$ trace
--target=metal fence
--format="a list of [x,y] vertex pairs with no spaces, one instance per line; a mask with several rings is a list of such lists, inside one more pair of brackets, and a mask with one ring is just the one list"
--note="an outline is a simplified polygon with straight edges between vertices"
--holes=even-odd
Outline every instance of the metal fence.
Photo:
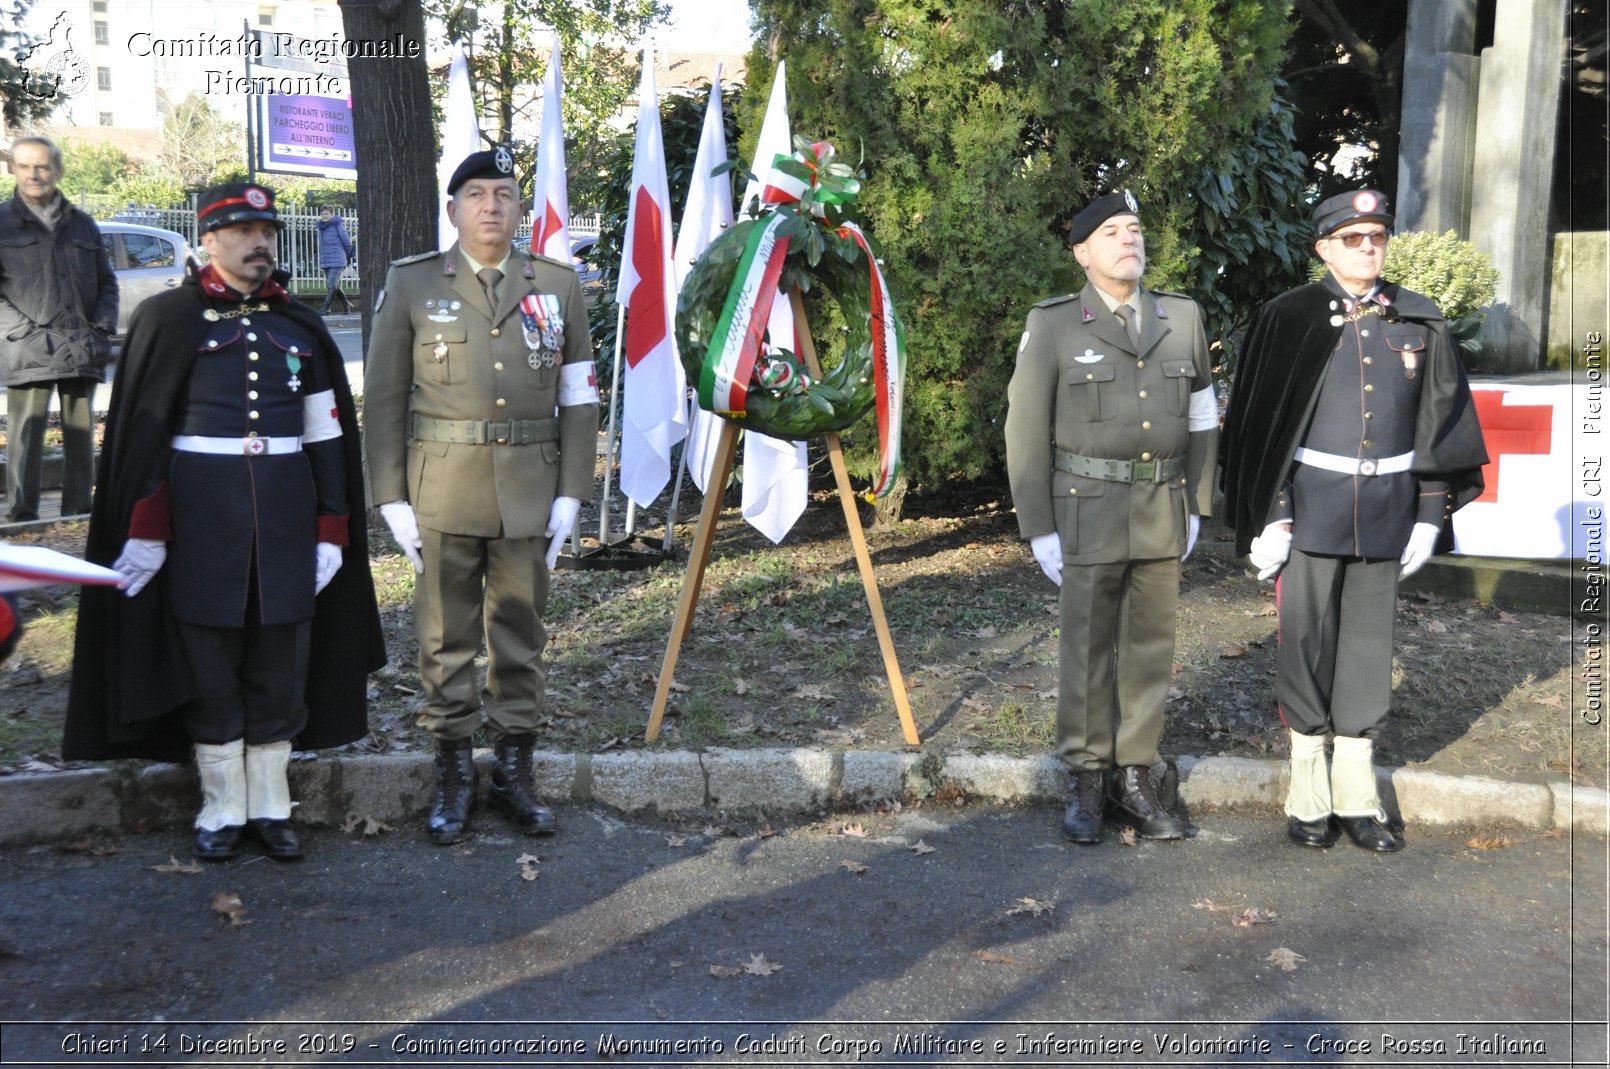
[[[291,273],[291,291],[324,293],[324,271],[318,266],[318,212],[283,206],[278,213],[283,226],[279,244],[280,265]],[[152,205],[117,204],[90,200],[78,205],[98,221],[120,221],[162,228],[184,235],[199,254],[204,256],[197,231],[195,207],[159,208]],[[354,245],[355,263],[345,269],[341,278],[344,289],[356,293],[363,264],[359,220],[353,212],[341,211],[347,231]],[[599,233],[600,217],[596,215],[572,216],[569,225],[573,237],[594,236]],[[529,242],[531,231],[530,223],[522,223],[515,238],[522,243]]]

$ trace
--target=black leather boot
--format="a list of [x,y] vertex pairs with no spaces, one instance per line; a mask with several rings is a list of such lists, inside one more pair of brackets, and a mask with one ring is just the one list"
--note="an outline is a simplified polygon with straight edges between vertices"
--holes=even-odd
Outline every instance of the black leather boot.
[[1070,789],[1070,802],[1065,812],[1062,825],[1063,835],[1073,842],[1085,844],[1101,843],[1104,833],[1102,814],[1104,799],[1106,773],[1101,769],[1073,773]]
[[492,806],[509,817],[514,824],[527,834],[551,834],[557,829],[554,813],[536,798],[532,762],[534,739],[531,735],[502,736],[494,744],[495,759],[489,796]]
[[436,740],[435,771],[436,793],[429,819],[429,838],[438,845],[449,845],[463,840],[468,835],[468,821],[475,808],[478,778],[473,759],[472,741],[467,738],[460,740]]
[[1111,771],[1108,804],[1108,818],[1112,823],[1132,826],[1140,837],[1151,839],[1178,839],[1186,837],[1187,829],[1183,820],[1167,811],[1157,799],[1149,768],[1141,766],[1125,766]]

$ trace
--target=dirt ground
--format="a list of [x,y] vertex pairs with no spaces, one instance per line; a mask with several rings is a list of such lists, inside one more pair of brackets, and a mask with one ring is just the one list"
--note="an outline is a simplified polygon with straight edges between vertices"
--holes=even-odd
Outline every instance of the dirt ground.
[[[626,747],[793,746],[900,749],[904,742],[839,504],[831,489],[821,489],[782,546],[772,546],[729,508],[723,511],[691,634],[680,650],[669,715],[655,744],[642,740],[697,521],[698,494],[684,495],[673,557],[650,567],[564,569],[555,574],[549,609],[548,704],[541,747],[596,752]],[[1056,681],[1056,597],[1020,541],[1005,490],[975,487],[959,493],[909,497],[900,523],[868,530],[877,579],[922,744],[942,752],[1045,753],[1051,747]],[[1571,684],[1582,668],[1569,617],[1507,611],[1411,593],[1400,601],[1393,674],[1394,713],[1377,748],[1377,762],[1534,781],[1580,776],[1601,780],[1607,764],[1604,734],[1575,728]],[[1163,749],[1169,755],[1279,756],[1286,746],[1274,710],[1275,622],[1271,584],[1258,584],[1232,556],[1227,533],[1211,525],[1183,573],[1175,672]],[[76,594],[60,588],[24,595],[29,630],[18,652],[0,670],[0,773],[62,767],[56,750],[66,694]],[[393,664],[372,678],[370,736],[350,748],[365,752],[424,750],[428,744],[410,717],[420,692],[409,607],[413,572],[380,531],[373,563]],[[84,526],[62,524],[18,538],[81,553]],[[665,514],[638,512],[636,550],[658,549]],[[597,512],[586,512],[580,529],[596,536]]]

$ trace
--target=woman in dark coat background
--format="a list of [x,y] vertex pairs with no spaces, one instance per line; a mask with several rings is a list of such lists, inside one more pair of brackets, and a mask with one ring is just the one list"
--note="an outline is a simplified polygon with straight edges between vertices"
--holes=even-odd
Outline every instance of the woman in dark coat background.
[[351,313],[351,303],[340,286],[340,277],[346,267],[352,263],[354,256],[353,244],[346,230],[342,216],[336,213],[333,207],[327,205],[321,208],[317,225],[318,231],[319,265],[325,272],[327,291],[323,306],[320,310],[321,315],[328,314],[336,297],[340,298],[344,314]]

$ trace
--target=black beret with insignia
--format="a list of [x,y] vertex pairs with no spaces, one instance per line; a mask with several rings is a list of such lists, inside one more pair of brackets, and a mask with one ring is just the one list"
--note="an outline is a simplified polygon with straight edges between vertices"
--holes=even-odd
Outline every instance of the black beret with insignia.
[[475,152],[466,157],[455,170],[447,186],[448,196],[454,195],[463,184],[474,179],[515,179],[513,155],[508,148],[501,145],[494,149]]
[[1069,245],[1077,245],[1088,239],[1092,233],[1108,219],[1118,214],[1130,214],[1138,216],[1139,209],[1138,204],[1131,192],[1125,190],[1108,194],[1095,200],[1076,215],[1070,228],[1068,237]]

